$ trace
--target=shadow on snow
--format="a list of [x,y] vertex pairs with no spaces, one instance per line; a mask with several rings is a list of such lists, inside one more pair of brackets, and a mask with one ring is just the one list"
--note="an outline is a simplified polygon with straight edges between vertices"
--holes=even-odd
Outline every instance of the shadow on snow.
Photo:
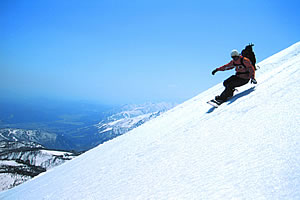
[[232,104],[234,102],[238,99],[251,93],[254,91],[255,91],[255,86],[254,86],[250,88],[240,93],[239,93],[229,100],[228,99],[228,104]]

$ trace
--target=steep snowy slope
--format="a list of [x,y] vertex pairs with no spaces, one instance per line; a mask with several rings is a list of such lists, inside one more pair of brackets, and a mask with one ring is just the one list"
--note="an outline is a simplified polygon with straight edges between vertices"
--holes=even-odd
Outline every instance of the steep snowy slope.
[[262,67],[257,73],[258,85],[254,87],[249,84],[239,89],[240,93],[219,108],[214,110],[205,102],[221,92],[224,88],[220,84],[133,130],[126,134],[104,144],[28,182],[8,191],[0,193],[0,199],[121,199],[300,199],[300,108],[299,104],[300,86],[299,82],[300,74],[300,43],[298,43],[258,64]]

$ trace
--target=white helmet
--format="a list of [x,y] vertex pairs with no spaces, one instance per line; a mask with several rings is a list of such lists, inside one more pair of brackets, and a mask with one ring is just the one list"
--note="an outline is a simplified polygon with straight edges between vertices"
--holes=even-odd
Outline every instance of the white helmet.
[[235,49],[233,51],[232,49],[231,56],[231,57],[238,56],[240,55],[238,51]]

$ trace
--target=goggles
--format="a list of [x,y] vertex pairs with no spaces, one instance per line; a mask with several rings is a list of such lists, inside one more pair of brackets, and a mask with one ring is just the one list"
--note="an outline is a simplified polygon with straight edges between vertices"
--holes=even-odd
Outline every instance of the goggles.
[[232,59],[236,61],[237,59],[238,61],[239,56],[232,56]]

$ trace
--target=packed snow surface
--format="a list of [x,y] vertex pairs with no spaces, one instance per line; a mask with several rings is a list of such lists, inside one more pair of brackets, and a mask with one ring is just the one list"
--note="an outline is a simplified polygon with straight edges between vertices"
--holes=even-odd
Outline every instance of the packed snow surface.
[[223,90],[222,83],[216,86],[122,136],[97,147],[78,157],[13,189],[0,193],[0,199],[58,199],[110,199],[245,199],[300,199],[300,106],[299,102],[300,90],[300,42],[258,64],[261,68],[257,73],[258,86],[248,84],[240,88],[234,98],[215,109],[205,103]]

